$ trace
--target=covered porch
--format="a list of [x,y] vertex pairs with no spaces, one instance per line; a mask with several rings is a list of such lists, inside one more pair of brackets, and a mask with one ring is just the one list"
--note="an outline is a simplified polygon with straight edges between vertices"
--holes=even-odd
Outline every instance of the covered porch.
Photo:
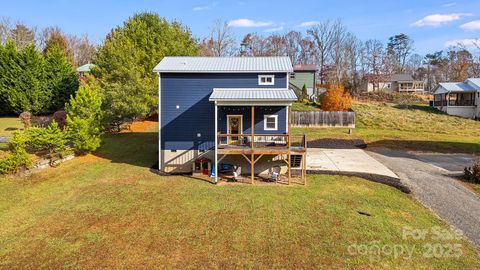
[[449,106],[454,107],[471,106],[475,106],[475,92],[459,91],[454,92],[434,93],[434,106],[436,107]]
[[[292,170],[296,172],[295,176],[299,179],[298,183],[305,184],[306,176],[306,140],[303,134],[294,135],[290,133],[291,103],[296,99],[296,95],[290,89],[215,89],[209,99],[215,104],[215,148],[214,171],[215,181],[232,179],[232,175],[226,173],[232,173],[234,179],[239,178],[252,184],[259,180],[273,180],[279,183],[292,184]],[[233,172],[225,172],[225,165],[233,165]]]

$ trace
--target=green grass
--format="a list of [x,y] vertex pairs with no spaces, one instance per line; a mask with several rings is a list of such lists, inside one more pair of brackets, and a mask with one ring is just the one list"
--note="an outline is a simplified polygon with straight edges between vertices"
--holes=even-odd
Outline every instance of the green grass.
[[23,129],[23,125],[22,124],[19,120],[18,118],[6,117],[0,117],[0,136],[11,136],[14,132],[18,130]]
[[[448,230],[446,225],[409,196],[391,187],[353,177],[335,176],[309,176],[308,186],[253,186],[247,185],[217,186],[201,181],[181,176],[162,177],[150,172],[149,167],[156,162],[157,133],[152,130],[142,133],[127,133],[106,137],[104,145],[96,155],[77,158],[54,169],[48,169],[24,178],[0,178],[0,268],[100,269],[205,268],[295,268],[404,269],[480,269],[480,259],[469,244],[462,240],[433,240],[430,235],[424,240],[404,239],[402,235],[402,228],[429,229],[437,227]],[[373,242],[382,246],[404,245],[415,248],[412,258],[406,259],[390,255],[375,257],[349,254],[349,246],[353,244],[369,244]],[[424,258],[425,244],[460,244],[462,253],[459,258]],[[373,216],[358,215],[357,210],[368,211]]]
[[314,102],[304,103],[298,102],[294,102],[292,105],[292,111],[319,111],[319,109]]
[[480,153],[480,122],[468,119],[447,115],[427,106],[419,105],[413,105],[406,107],[402,107],[398,105],[368,104],[356,103],[353,108],[356,113],[356,127],[353,131],[353,135],[348,135],[348,129],[339,129],[333,128],[329,129],[295,128],[294,132],[307,134],[308,140],[315,140],[323,138],[342,138],[347,139],[352,138],[365,140],[371,146],[383,146],[394,148],[426,151],[449,152]]

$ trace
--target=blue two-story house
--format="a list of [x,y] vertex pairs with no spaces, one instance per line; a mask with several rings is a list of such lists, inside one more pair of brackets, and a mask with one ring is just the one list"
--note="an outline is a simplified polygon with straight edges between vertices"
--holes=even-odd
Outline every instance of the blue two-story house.
[[274,166],[283,175],[286,182],[290,183],[293,167],[300,167],[300,178],[305,181],[305,137],[301,135],[292,135],[290,125],[291,105],[297,98],[294,92],[288,88],[289,82],[289,73],[294,72],[289,57],[166,57],[153,69],[159,76],[159,170],[169,173],[188,173],[195,169],[194,162],[200,158],[212,160],[212,164],[209,168],[216,182],[222,177],[220,164],[226,163],[235,165],[236,177],[248,175],[248,179],[253,183],[257,177],[272,175]]

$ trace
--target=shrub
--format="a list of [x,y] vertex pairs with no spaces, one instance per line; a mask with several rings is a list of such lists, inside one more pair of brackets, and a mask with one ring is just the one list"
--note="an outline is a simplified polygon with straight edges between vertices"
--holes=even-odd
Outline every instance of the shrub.
[[26,132],[27,138],[28,136],[27,146],[36,152],[44,151],[48,151],[50,154],[62,152],[67,149],[67,138],[65,133],[61,131],[58,125],[55,121],[52,121],[50,125],[46,129],[40,128],[30,129]]
[[9,143],[9,146],[11,153],[6,156],[0,160],[0,174],[12,173],[17,171],[23,167],[27,167],[31,165],[31,160],[25,149],[27,139],[24,133],[16,132],[13,137]]
[[469,167],[465,168],[464,172],[464,176],[466,180],[477,184],[480,184],[480,159],[478,160],[477,160],[473,163],[472,167]]
[[308,99],[308,94],[306,85],[304,84],[302,88],[302,99]]
[[21,151],[21,152],[9,154],[0,160],[0,174],[4,174],[11,173],[18,171],[19,169],[23,167],[23,168],[27,167],[31,165],[31,160],[26,151]]
[[66,124],[66,121],[67,115],[65,111],[58,111],[53,114],[53,119],[58,125],[61,130],[63,130]]
[[76,96],[71,98],[69,104],[66,104],[67,120],[67,127],[66,129],[74,146],[79,152],[84,153],[94,151],[101,145],[101,128],[102,112],[101,108],[102,102],[101,98],[99,94],[99,89],[95,82],[91,82],[90,84],[82,84],[77,92]]
[[31,122],[32,114],[29,112],[22,112],[19,116],[20,121],[23,123],[24,127],[25,130],[29,128],[31,124]]
[[343,86],[339,84],[335,85],[329,88],[321,101],[322,110],[327,111],[347,111],[351,109],[353,101],[353,99],[351,95],[345,92]]

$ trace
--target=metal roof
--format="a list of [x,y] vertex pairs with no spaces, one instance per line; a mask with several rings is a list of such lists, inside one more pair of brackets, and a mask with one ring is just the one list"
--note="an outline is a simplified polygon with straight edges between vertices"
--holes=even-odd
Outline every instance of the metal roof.
[[84,65],[83,65],[77,68],[76,71],[79,72],[90,72],[92,67],[96,66],[93,64],[86,64]]
[[475,88],[471,86],[471,85],[464,82],[453,82],[449,83],[439,83],[439,87],[438,85],[433,92],[437,94],[449,92],[475,92],[479,90],[479,88]]
[[288,102],[298,100],[293,90],[285,88],[214,88],[212,93],[209,99],[211,101],[263,101],[270,102],[286,101]]
[[153,72],[198,73],[218,73],[241,72],[293,72],[292,64],[289,57],[164,57],[154,69]]
[[317,70],[316,65],[312,64],[297,64],[293,66],[293,70],[296,72],[301,71],[315,71]]
[[391,75],[391,81],[400,82],[407,82],[414,81],[413,77],[409,74],[395,74]]
[[466,83],[470,84],[474,87],[476,87],[476,89],[480,89],[480,78],[470,78],[466,80]]

